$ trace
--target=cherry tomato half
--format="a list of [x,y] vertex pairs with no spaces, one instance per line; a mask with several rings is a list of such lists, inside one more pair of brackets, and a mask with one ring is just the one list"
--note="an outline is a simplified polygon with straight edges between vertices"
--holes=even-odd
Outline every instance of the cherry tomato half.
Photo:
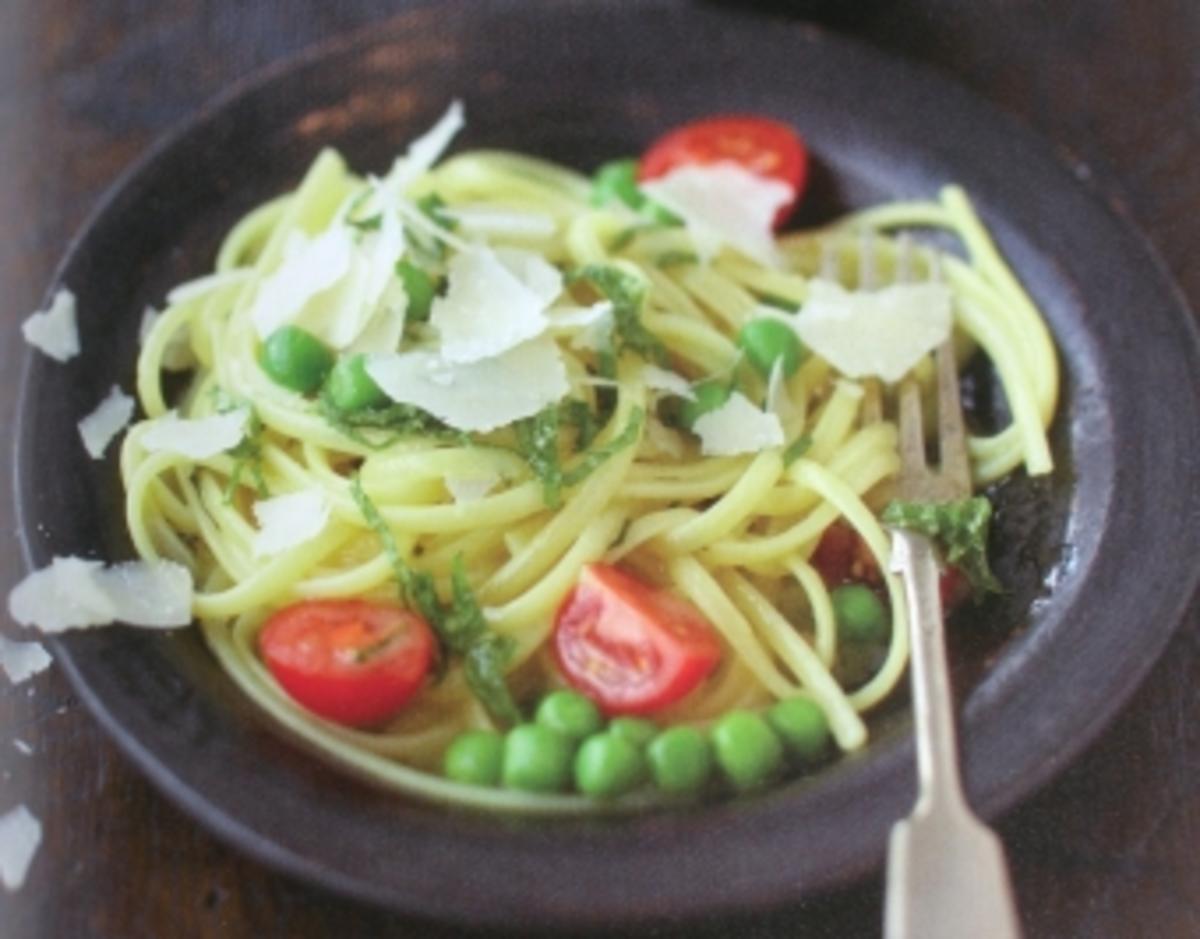
[[639,163],[639,181],[657,178],[680,166],[732,161],[759,175],[784,182],[793,189],[793,199],[780,208],[774,220],[776,230],[784,224],[804,190],[808,174],[808,151],[801,137],[789,125],[767,118],[749,115],[731,115],[708,118],[687,124],[670,131],[651,145]]
[[356,600],[316,600],[296,603],[273,614],[259,633],[258,644],[264,661],[276,680],[301,706],[326,719],[349,726],[365,726],[377,723],[398,712],[421,687],[431,665],[435,645],[431,629],[421,617],[397,605]]
[[592,563],[583,569],[577,586],[569,593],[558,611],[554,636],[554,651],[559,667],[569,682],[578,690],[592,697],[607,714],[651,714],[673,703],[695,688],[715,668],[721,657],[721,645],[715,630],[693,605],[664,590],[654,588],[613,566]]

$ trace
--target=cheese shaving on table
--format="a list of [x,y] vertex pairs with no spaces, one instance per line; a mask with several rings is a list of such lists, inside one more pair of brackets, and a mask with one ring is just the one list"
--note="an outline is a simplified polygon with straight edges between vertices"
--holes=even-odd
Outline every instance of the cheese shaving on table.
[[253,551],[256,557],[274,555],[312,540],[324,530],[330,515],[331,507],[325,494],[318,490],[305,490],[255,502],[252,508],[260,529],[254,540]]
[[428,351],[372,355],[367,358],[366,371],[387,396],[398,403],[414,405],[430,413],[453,428],[466,431],[487,432],[533,415],[564,397],[570,391],[566,368],[555,341],[546,335],[517,346],[498,356],[468,363],[451,363]]
[[686,165],[678,167],[658,178],[640,184],[644,193],[682,218],[702,259],[709,260],[724,246],[736,249],[772,268],[780,266],[781,258],[775,244],[773,225],[778,210],[792,201],[795,192],[786,183],[758,175],[733,162],[723,161],[705,165]]
[[783,444],[785,439],[783,429],[778,416],[758,409],[749,399],[739,392],[733,392],[730,397],[721,407],[700,416],[693,425],[693,430],[701,439],[701,453],[708,455],[733,455],[756,452]]
[[76,319],[76,299],[70,290],[61,287],[55,294],[48,309],[33,313],[22,323],[22,333],[25,341],[56,361],[65,362],[79,354],[81,348]]
[[78,428],[86,450],[93,459],[100,459],[111,442],[129,423],[133,416],[135,405],[134,399],[122,392],[118,386],[114,385],[109,394],[92,412],[78,422]]
[[0,635],[0,664],[12,684],[16,685],[45,670],[53,660],[42,644],[35,641],[28,642],[14,641]]
[[174,410],[141,425],[140,445],[148,451],[168,451],[198,460],[206,459],[233,448],[243,439],[249,417],[249,409],[239,408],[227,412],[202,418],[188,419],[180,418]]
[[22,804],[0,817],[0,878],[8,892],[18,890],[24,883],[28,870],[42,839],[42,827],[40,821]]
[[839,284],[818,278],[810,281],[808,297],[796,319],[796,332],[807,345],[844,375],[853,378],[876,376],[890,383],[897,382],[926,355],[950,336],[953,323],[951,295],[946,285],[934,283],[893,284],[876,291],[848,291]]
[[192,578],[186,567],[168,560],[124,562],[106,568],[101,562],[73,557],[55,557],[50,565],[27,575],[11,592],[8,599],[9,611],[13,619],[24,626],[34,626],[47,633],[61,632],[67,629],[106,625],[118,621],[133,625],[160,628],[186,626],[191,622]]
[[555,268],[539,256],[526,252],[502,252],[476,247],[456,255],[449,264],[446,296],[434,300],[430,321],[441,337],[441,358],[449,363],[468,363],[494,357],[544,332],[550,324],[545,311],[562,290],[562,276]]

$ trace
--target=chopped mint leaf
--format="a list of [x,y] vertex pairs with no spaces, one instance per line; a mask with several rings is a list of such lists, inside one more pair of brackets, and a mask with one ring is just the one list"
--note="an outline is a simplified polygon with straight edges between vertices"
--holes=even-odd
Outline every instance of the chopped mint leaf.
[[804,456],[811,447],[813,443],[812,437],[808,434],[800,434],[783,452],[783,461],[785,467],[789,466],[797,460]]
[[[429,435],[470,442],[466,435],[449,428],[431,414],[413,405],[394,403],[348,410],[338,408],[327,392],[321,392],[316,401],[316,412],[332,427],[354,442],[374,450],[385,449],[398,440],[417,435]],[[388,432],[382,439],[373,439],[364,434],[364,430]]]
[[985,591],[1000,592],[1002,587],[990,570],[986,553],[992,506],[985,496],[975,496],[950,503],[921,503],[898,501],[891,502],[881,515],[881,520],[886,524],[915,531],[932,539],[943,549],[946,561],[960,568],[967,576],[976,594]]
[[699,262],[699,258],[694,252],[686,251],[668,251],[657,256],[654,260],[655,267],[663,268],[667,268],[675,266],[695,264]]
[[534,474],[542,482],[543,502],[549,507],[557,507],[561,502],[561,491],[563,479],[559,448],[560,410],[557,404],[548,407],[532,417],[517,422],[514,426],[519,451]]
[[645,327],[641,319],[642,310],[646,301],[647,287],[641,276],[614,264],[590,264],[568,272],[568,283],[584,280],[590,283],[613,304],[614,332],[619,342],[619,350],[630,349],[648,360],[664,366],[668,363],[666,349],[661,340]]
[[563,484],[569,486],[578,484],[612,456],[629,446],[633,445],[640,437],[645,417],[644,409],[638,407],[633,410],[625,426],[620,433],[606,444],[589,450],[578,463],[562,475]]

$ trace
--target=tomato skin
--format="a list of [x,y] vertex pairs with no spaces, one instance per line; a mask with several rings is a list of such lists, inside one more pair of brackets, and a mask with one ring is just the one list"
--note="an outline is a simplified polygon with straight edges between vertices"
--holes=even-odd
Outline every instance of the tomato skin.
[[259,650],[271,674],[296,702],[324,719],[349,726],[362,727],[378,723],[398,712],[421,688],[434,658],[435,642],[431,629],[421,617],[398,605],[357,600],[314,600],[300,602],[279,610],[269,618],[258,635]]
[[557,615],[552,648],[561,671],[572,686],[592,698],[607,715],[648,715],[663,709],[691,692],[717,665],[723,652],[716,631],[693,605],[664,590],[654,588],[615,567],[598,563],[585,566],[576,587],[564,598]]
[[732,161],[759,175],[786,183],[793,190],[793,198],[779,209],[774,220],[774,228],[779,229],[786,221],[807,185],[809,156],[803,140],[790,126],[772,119],[753,115],[722,115],[691,122],[668,132],[649,147],[639,163],[639,181],[655,179],[680,166],[709,164],[722,161]]

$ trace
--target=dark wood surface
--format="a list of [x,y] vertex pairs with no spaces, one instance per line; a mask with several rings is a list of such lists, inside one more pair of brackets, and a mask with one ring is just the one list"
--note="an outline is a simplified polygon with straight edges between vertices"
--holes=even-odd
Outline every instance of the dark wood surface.
[[[395,5],[367,0],[226,2],[185,0],[8,0],[0,6],[0,294],[0,428],[11,428],[22,347],[16,326],[37,304],[65,244],[103,188],[159,134],[235,78],[320,39],[384,16]],[[1200,305],[1200,50],[1200,5],[1193,0],[895,0],[868,3],[770,3],[775,16],[809,16],[904,56],[935,65],[1051,139],[1080,176],[1148,234],[1194,308]],[[116,752],[53,669],[17,688],[0,677],[0,812],[24,801],[44,821],[44,840],[22,891],[0,895],[0,935],[8,939],[202,937],[447,936],[453,929],[393,918],[292,881],[236,855],[162,799]],[[1200,605],[1194,604],[1185,624],[1139,693],[1104,735],[1068,772],[999,823],[1009,849],[1027,933],[1031,937],[1184,937],[1200,935]],[[687,935],[870,937],[879,933],[881,883],[877,878],[769,917],[686,930]],[[24,573],[12,534],[0,546],[0,584],[5,590]],[[0,532],[14,529],[7,453],[0,467]],[[14,748],[14,737],[34,747],[28,757]],[[650,935],[684,934],[668,924]]]

